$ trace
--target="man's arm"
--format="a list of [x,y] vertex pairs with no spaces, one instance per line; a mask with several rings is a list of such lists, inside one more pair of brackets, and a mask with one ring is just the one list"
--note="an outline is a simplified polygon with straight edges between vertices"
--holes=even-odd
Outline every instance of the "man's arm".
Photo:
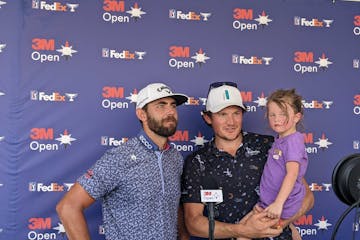
[[57,205],[56,208],[58,215],[64,226],[67,235],[70,240],[79,240],[77,239],[85,240],[89,240],[90,238],[86,220],[83,213],[84,209],[88,207],[96,201],[83,189],[83,188],[79,183],[75,183],[70,190],[60,201]]
[[[224,222],[215,221],[214,238],[228,238],[245,237],[250,238],[273,237],[279,235],[282,231],[282,229],[274,229],[270,227],[277,223],[279,219],[272,219],[266,218],[266,212],[251,214],[246,220],[241,222],[237,224],[223,223]],[[187,229],[192,236],[204,237],[208,237],[209,227],[208,218],[203,215],[204,205],[200,203],[184,203],[184,210],[185,222]]]

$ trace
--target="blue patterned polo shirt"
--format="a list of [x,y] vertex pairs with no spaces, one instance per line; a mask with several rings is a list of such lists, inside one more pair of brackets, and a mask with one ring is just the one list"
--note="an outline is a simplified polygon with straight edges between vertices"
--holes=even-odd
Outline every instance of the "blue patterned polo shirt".
[[106,240],[133,239],[175,240],[177,236],[177,214],[180,196],[180,181],[183,164],[183,159],[180,153],[174,149],[170,147],[162,151],[141,131],[138,136],[130,139],[126,143],[115,148],[110,149],[102,156],[89,171],[77,180],[83,188],[96,200],[101,199],[105,232]]

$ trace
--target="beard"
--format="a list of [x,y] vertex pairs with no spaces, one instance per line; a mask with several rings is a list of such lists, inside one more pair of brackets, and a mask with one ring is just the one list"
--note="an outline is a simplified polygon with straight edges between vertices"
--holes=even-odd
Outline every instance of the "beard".
[[[173,135],[176,131],[177,125],[177,121],[175,117],[171,116],[161,120],[157,120],[152,117],[148,115],[148,126],[150,130],[151,130],[158,135],[165,137],[169,137]],[[170,121],[174,123],[169,126],[170,127],[165,127],[164,124],[165,123]]]

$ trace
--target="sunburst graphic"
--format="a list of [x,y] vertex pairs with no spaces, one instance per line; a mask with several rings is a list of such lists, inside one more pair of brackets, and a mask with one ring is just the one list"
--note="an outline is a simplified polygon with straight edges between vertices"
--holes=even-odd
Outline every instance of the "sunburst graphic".
[[130,103],[136,103],[137,101],[138,92],[136,88],[135,90],[134,88],[133,93],[130,93],[130,96],[126,97],[126,99],[130,100]]
[[64,224],[58,223],[58,226],[53,228],[53,229],[58,231],[58,234],[64,233],[62,234],[66,233],[65,229],[63,225]]
[[63,56],[64,56],[67,61],[71,56],[72,58],[72,54],[77,52],[76,50],[72,49],[72,46],[70,46],[68,41],[66,41],[65,45],[61,45],[62,48],[60,49],[55,50],[63,54],[60,55]]
[[206,59],[207,60],[211,58],[205,55],[207,54],[200,48],[198,52],[194,53],[197,55],[191,57],[191,58],[196,60],[194,61],[197,63],[199,63],[200,67],[202,63],[206,63]]
[[0,53],[4,51],[3,50],[6,46],[6,44],[0,44]]
[[319,60],[314,63],[318,64],[321,69],[324,70],[328,68],[328,65],[333,64],[328,58],[327,59],[324,53],[323,53],[321,58],[319,58]]
[[55,139],[55,140],[60,141],[60,145],[64,145],[65,149],[68,145],[71,145],[71,142],[76,140],[76,139],[71,137],[71,133],[70,135],[67,130],[64,130],[64,134],[60,134],[60,137]]
[[259,14],[259,17],[255,19],[253,19],[259,23],[257,24],[263,26],[268,25],[268,23],[272,21],[271,18],[270,20],[268,14],[267,16],[264,10],[260,16]]
[[319,223],[313,224],[318,227],[318,230],[328,230],[328,227],[333,225],[329,223],[328,224],[328,220],[324,218],[326,217],[322,216],[320,221],[319,219],[318,222]]
[[267,97],[265,97],[264,93],[261,93],[261,96],[256,98],[258,99],[257,100],[253,101],[259,105],[256,106],[261,107],[265,107],[267,102]]
[[135,3],[133,8],[132,6],[130,11],[129,9],[127,12],[128,13],[132,15],[130,17],[134,18],[136,20],[142,17],[140,16],[147,13],[143,11],[142,11],[140,7],[139,7],[137,3]]
[[202,135],[199,131],[198,136],[194,136],[196,137],[192,140],[189,140],[194,143],[195,143],[195,146],[202,146],[207,142],[209,141],[205,139],[203,135],[202,137]]
[[328,146],[332,144],[333,143],[327,140],[329,139],[325,137],[325,134],[322,134],[322,138],[318,138],[320,139],[316,142],[314,143],[318,145],[318,148],[324,149],[329,147]]

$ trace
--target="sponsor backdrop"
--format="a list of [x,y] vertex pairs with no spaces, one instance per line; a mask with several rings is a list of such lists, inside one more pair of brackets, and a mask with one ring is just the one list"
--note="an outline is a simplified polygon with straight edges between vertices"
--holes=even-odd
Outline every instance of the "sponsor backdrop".
[[[277,88],[295,88],[304,98],[305,117],[303,124],[309,161],[309,167],[306,177],[316,199],[314,208],[295,223],[304,239],[329,239],[336,221],[347,206],[338,200],[332,189],[331,180],[332,171],[337,162],[346,156],[359,151],[360,137],[360,2],[322,0],[314,1],[259,0],[229,1],[204,0],[192,1],[99,0],[95,1],[76,0],[70,1],[0,0],[0,108],[0,239],[68,239],[55,211],[55,205],[71,187],[77,178],[103,154],[105,150],[122,144],[137,133],[140,127],[134,113],[137,91],[150,82],[166,82],[176,91],[185,93],[190,97],[187,103],[179,108],[179,129],[171,139],[171,144],[185,156],[212,138],[211,130],[202,120],[200,112],[205,106],[208,84],[215,81],[236,81],[248,108],[243,129],[272,135],[264,117],[264,108],[267,96]],[[86,211],[92,239],[104,239],[101,216],[100,204],[96,203]],[[359,220],[354,224],[354,213],[350,213],[341,226],[338,239],[351,239],[354,231],[355,239],[360,239]]]

